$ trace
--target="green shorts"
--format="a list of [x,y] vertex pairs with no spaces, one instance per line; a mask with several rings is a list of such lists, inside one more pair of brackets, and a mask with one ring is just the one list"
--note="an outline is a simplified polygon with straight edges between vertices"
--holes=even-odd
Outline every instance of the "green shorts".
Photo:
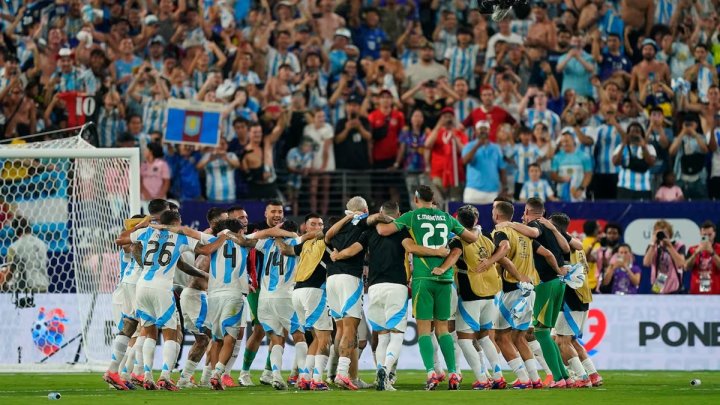
[[565,287],[564,283],[558,279],[541,283],[535,287],[535,301],[533,311],[533,326],[542,325],[548,328],[553,328],[562,310]]
[[437,320],[444,321],[449,320],[451,313],[451,308],[452,282],[439,282],[435,280],[422,279],[418,280],[413,279],[411,289],[412,287],[413,315],[418,320]]
[[247,296],[248,305],[250,309],[251,318],[253,327],[259,323],[257,315],[259,293],[260,295],[259,289],[255,292],[250,292]]

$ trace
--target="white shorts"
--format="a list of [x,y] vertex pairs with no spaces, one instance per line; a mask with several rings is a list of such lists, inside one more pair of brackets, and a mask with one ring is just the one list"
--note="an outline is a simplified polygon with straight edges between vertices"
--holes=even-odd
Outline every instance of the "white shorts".
[[315,288],[307,287],[293,290],[292,300],[294,311],[297,316],[298,322],[305,330],[316,329],[314,330],[333,331],[333,326],[327,306],[327,298],[325,290],[321,288]]
[[135,291],[136,284],[120,283],[112,294],[112,305],[113,317],[119,330],[123,330],[123,320],[126,319],[136,320],[136,309],[135,302],[136,300]]
[[452,292],[450,296],[450,316],[448,320],[453,321],[457,320],[456,319],[456,314],[458,306],[458,293],[456,284],[453,281],[452,286]]
[[329,307],[331,316],[336,319],[341,319],[347,317],[351,317],[361,319],[362,309],[363,284],[360,278],[345,274],[336,274],[328,277],[326,287],[328,307]]
[[279,336],[284,336],[286,331],[291,334],[297,331],[303,331],[294,310],[292,298],[271,298],[260,296],[258,302],[258,320],[260,324],[266,332],[271,332]]
[[485,192],[471,188],[466,186],[464,190],[463,197],[463,202],[470,204],[491,204],[498,196],[498,192]]
[[[516,307],[522,297],[522,293],[519,289],[507,293],[503,293],[500,298],[496,298],[497,303],[497,307],[499,311],[495,325],[495,329],[502,330],[510,328],[516,330],[526,330],[531,327],[532,321],[533,308],[535,299],[535,291],[532,291],[528,297],[526,297],[524,305]],[[513,317],[513,311],[515,314]]]
[[573,336],[577,338],[582,338],[582,334],[587,317],[588,311],[572,311],[564,304],[563,310],[559,315],[559,316],[554,329],[556,335],[563,336]]
[[136,315],[142,326],[147,326],[156,325],[158,328],[177,329],[178,320],[173,291],[157,289],[141,286],[136,286]]
[[240,336],[240,330],[243,326],[245,321],[244,314],[244,296],[235,294],[210,294],[208,298],[209,308],[209,318],[212,330],[214,340],[221,340],[224,336],[229,335],[237,340]]
[[203,334],[205,329],[211,330],[212,326],[208,313],[209,309],[207,293],[203,291],[192,288],[184,288],[180,295],[180,307],[182,311],[182,315],[184,320],[184,326],[186,331],[193,334]]
[[494,324],[497,320],[499,313],[494,298],[490,299],[480,299],[472,301],[459,301],[455,326],[456,331],[466,333],[478,332],[482,330],[488,330],[493,329]]
[[407,286],[394,283],[379,283],[369,287],[368,292],[368,296],[369,302],[367,316],[371,327],[374,332],[378,332],[395,330],[396,331],[405,332],[407,325],[408,302],[407,295]]

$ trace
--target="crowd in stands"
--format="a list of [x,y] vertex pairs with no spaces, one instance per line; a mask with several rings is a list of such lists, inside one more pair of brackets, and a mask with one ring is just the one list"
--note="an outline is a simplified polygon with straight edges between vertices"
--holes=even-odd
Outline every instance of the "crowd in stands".
[[[480,0],[39,0],[2,2],[0,49],[0,138],[17,142],[40,140],[52,135],[32,135],[95,121],[94,143],[101,147],[142,146],[142,198],[204,199],[222,201],[276,197],[280,193],[296,205],[299,193],[309,193],[311,210],[327,214],[332,172],[382,170],[415,173],[415,181],[433,183],[445,198],[487,204],[499,195],[525,199],[535,196],[548,200],[579,201],[590,199],[652,200],[713,199],[720,197],[720,152],[718,148],[720,35],[716,0],[550,0],[518,5],[505,21],[492,22],[487,2]],[[163,143],[168,99],[172,98],[223,103],[221,141],[214,149]]]

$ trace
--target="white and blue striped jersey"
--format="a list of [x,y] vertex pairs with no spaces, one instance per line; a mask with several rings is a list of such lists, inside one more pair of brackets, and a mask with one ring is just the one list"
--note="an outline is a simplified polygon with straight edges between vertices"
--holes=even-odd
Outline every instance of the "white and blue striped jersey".
[[603,174],[613,174],[618,173],[618,166],[615,166],[612,162],[612,156],[618,145],[622,144],[622,139],[620,134],[614,126],[605,124],[599,126],[594,129],[595,135],[595,172]]
[[194,99],[197,94],[197,92],[192,86],[188,85],[177,86],[173,85],[170,89],[170,96],[173,98],[186,99],[190,100]]
[[330,112],[330,120],[334,127],[338,122],[346,117],[346,102],[345,98],[341,97],[337,99],[336,104],[331,105]]
[[418,51],[407,48],[405,48],[400,58],[403,68],[403,69],[407,69],[411,66],[419,62],[420,59]]
[[[621,165],[618,166],[619,170],[618,179],[618,187],[633,191],[651,191],[650,176],[651,178],[651,171],[649,170],[643,173],[634,172],[627,168],[621,167],[624,165],[628,165],[631,153],[638,158],[643,159],[643,151],[641,147],[632,145],[628,146],[620,144],[615,150],[614,153],[618,153],[622,148],[622,156]],[[652,156],[656,156],[656,151],[652,145],[647,145],[648,151]]]
[[[210,160],[205,167],[206,177],[206,192],[208,200],[215,201],[231,201],[235,200],[236,189],[235,178],[234,174],[235,170],[226,159],[211,159],[212,153],[206,153],[201,160]],[[227,155],[230,160],[238,160],[237,156],[233,152],[228,152]]]
[[[249,274],[247,270],[247,263],[248,249],[237,244],[230,240],[226,240],[223,246],[210,256],[210,268],[208,286],[208,291],[209,295],[227,292],[249,294]],[[209,242],[215,241],[217,237],[209,238]]]
[[542,122],[548,127],[550,136],[552,141],[559,137],[561,129],[561,119],[554,111],[546,110],[541,112],[534,108],[527,108],[523,117],[528,128],[533,128],[536,123]]
[[97,130],[98,134],[98,143],[100,147],[114,147],[117,136],[126,131],[126,124],[124,119],[120,116],[120,112],[118,108],[114,108],[111,110],[107,110],[104,106],[100,108],[98,116]]
[[452,83],[457,78],[465,78],[467,81],[471,90],[476,88],[475,74],[474,72],[477,60],[479,49],[478,45],[473,44],[464,49],[457,46],[451,47],[445,51],[444,58],[449,61],[448,72],[449,70],[449,82]]
[[246,74],[242,73],[243,72],[238,71],[233,78],[233,82],[238,86],[246,87],[246,86],[251,84],[253,85],[257,85],[261,83],[259,76],[255,71],[249,70]]
[[656,0],[655,19],[656,24],[670,25],[670,21],[676,6],[677,0]]
[[[132,278],[135,269],[135,265],[134,260],[131,253],[125,252],[122,248],[119,254],[120,272],[119,283],[126,282]],[[136,278],[131,284],[136,283]]]
[[[274,242],[274,239],[261,239],[257,241],[255,248],[259,251],[263,253],[263,263],[262,270],[258,275],[260,282],[260,297],[275,298],[291,298],[295,283],[295,272],[297,261],[297,257],[293,256],[284,256]],[[300,238],[285,238],[284,242],[290,246],[294,246],[300,243]]]
[[291,66],[293,72],[297,74],[301,72],[300,62],[294,52],[287,52],[283,55],[274,48],[270,47],[267,56],[267,81],[272,77],[277,76],[279,68],[282,64],[287,64]]
[[156,132],[164,132],[164,125],[166,121],[166,115],[167,113],[165,100],[155,100],[151,97],[143,97],[143,114],[142,118],[143,126],[143,131],[147,133]]
[[131,233],[130,238],[133,243],[138,242],[142,243],[142,258],[143,273],[137,283],[138,286],[169,291],[172,289],[176,265],[181,256],[185,252],[194,252],[196,246],[199,241],[189,237],[164,230],[157,230],[153,228],[144,228]]
[[714,84],[712,71],[705,66],[701,66],[698,71],[696,84],[697,86],[697,94],[701,101],[701,102],[706,103],[708,102],[707,94],[710,87]]
[[480,106],[480,102],[476,98],[468,96],[464,99],[456,101],[453,105],[455,112],[456,119],[460,122],[464,121],[466,117],[468,117],[472,111]]
[[543,201],[548,201],[549,197],[554,197],[554,191],[548,182],[542,178],[536,182],[528,181],[524,182],[521,190],[519,196],[521,200],[526,200],[533,197],[539,198]]
[[190,76],[190,84],[195,90],[199,91],[207,80],[209,73],[208,71],[205,72],[195,69]]
[[438,34],[438,39],[434,41],[434,45],[435,57],[436,60],[442,60],[445,56],[447,50],[457,45],[457,37],[456,33],[450,33],[442,29]]
[[541,151],[535,144],[531,143],[526,146],[520,143],[514,145],[511,155],[514,162],[516,163],[517,167],[514,178],[516,183],[524,183],[529,180],[529,176],[528,172],[530,164],[535,163],[542,155]]

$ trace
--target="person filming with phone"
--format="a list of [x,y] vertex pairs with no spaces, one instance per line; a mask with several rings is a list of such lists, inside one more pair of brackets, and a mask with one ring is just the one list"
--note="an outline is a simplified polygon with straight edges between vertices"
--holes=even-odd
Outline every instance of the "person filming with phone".
[[681,242],[673,240],[674,233],[672,225],[668,222],[664,220],[659,220],[654,224],[652,234],[651,243],[648,247],[643,259],[643,265],[647,267],[651,267],[651,276],[652,292],[656,294],[674,294],[683,292],[682,275],[683,270],[685,267],[685,247]]
[[716,226],[712,221],[708,220],[701,225],[701,243],[695,246],[689,248],[685,269],[691,273],[689,294],[720,294],[720,243],[716,243]]

